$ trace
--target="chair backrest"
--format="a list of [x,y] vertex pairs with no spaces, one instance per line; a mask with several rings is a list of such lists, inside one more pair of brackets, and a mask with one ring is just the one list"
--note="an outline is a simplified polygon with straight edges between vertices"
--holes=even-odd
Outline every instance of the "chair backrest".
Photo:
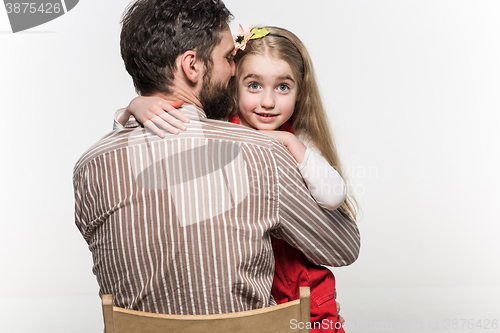
[[113,305],[113,295],[102,295],[102,301],[103,312],[105,327],[105,333],[173,333],[206,332],[229,333],[272,333],[291,332],[310,333],[308,327],[310,320],[310,292],[309,287],[300,287],[300,299],[275,306],[247,311],[225,314],[199,315],[175,315],[157,314],[125,309]]

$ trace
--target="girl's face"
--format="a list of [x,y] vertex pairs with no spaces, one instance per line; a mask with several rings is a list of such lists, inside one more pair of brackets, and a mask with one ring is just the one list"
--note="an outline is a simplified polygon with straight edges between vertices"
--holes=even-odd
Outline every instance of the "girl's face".
[[240,70],[238,86],[239,90],[239,110],[241,123],[246,126],[252,127],[261,130],[274,130],[278,128],[292,116],[298,95],[298,87],[289,64],[282,60],[277,60],[265,55],[250,55],[245,58]]

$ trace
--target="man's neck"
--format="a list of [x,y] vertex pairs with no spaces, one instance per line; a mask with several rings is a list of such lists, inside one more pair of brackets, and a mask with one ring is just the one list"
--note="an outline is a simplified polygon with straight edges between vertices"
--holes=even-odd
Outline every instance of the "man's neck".
[[152,95],[165,99],[169,101],[177,101],[181,100],[185,103],[193,104],[201,108],[203,108],[199,98],[200,82],[196,86],[191,82],[189,82],[186,78],[181,75],[176,74],[173,83],[169,86],[170,94],[156,93]]
[[202,108],[202,106],[198,98],[192,94],[187,93],[181,90],[177,91],[175,89],[171,89],[175,91],[169,94],[157,93],[152,94],[151,96],[159,97],[168,101],[174,102],[179,100],[184,102],[185,103],[192,104]]

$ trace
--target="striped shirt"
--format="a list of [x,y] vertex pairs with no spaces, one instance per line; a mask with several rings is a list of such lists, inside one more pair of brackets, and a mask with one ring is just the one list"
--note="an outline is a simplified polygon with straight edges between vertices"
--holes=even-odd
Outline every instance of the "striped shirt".
[[231,123],[207,119],[202,109],[185,104],[181,110],[189,117],[188,130],[177,135],[167,134],[163,140],[142,127],[119,129],[108,134],[83,154],[74,169],[75,209],[76,224],[88,244],[93,257],[93,268],[102,294],[113,294],[116,306],[148,312],[176,314],[207,314],[236,312],[269,306],[274,264],[270,236],[281,238],[304,253],[313,263],[334,266],[348,265],[356,260],[359,252],[359,232],[355,224],[341,210],[329,211],[321,209],[310,195],[293,158],[283,145],[257,131]]

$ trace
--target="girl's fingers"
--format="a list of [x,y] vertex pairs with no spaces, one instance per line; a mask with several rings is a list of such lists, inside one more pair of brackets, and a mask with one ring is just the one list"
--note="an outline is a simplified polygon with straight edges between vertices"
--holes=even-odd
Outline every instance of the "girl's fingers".
[[172,102],[171,106],[172,104],[172,107],[177,108],[178,108],[183,105],[183,101],[182,100],[178,100],[180,101]]
[[[163,113],[160,117],[162,120],[175,127],[182,130],[186,130],[187,128],[182,121],[181,121],[171,113]],[[175,110],[178,112],[181,112],[177,110]]]
[[185,123],[189,123],[190,119],[179,110],[177,109],[173,109],[173,110],[165,114],[171,115],[181,121]]
[[189,118],[176,108],[181,107],[184,101],[169,102],[162,100],[158,108],[158,105],[150,109],[149,113],[144,115],[142,123],[145,127],[149,128],[150,130],[161,138],[165,138],[165,131],[174,134],[179,134],[180,130],[187,130],[186,126],[183,124],[189,122]]
[[[180,132],[179,129],[172,125],[161,117],[159,116],[157,116],[150,120],[157,126],[157,127],[172,134],[177,134]],[[181,125],[182,123],[178,121]]]
[[144,126],[148,128],[161,138],[164,138],[165,136],[164,132],[154,124],[152,120],[148,120],[143,123]]
[[[172,134],[179,134],[180,132],[180,130],[176,127],[170,124],[160,117],[155,117],[155,118],[151,120],[157,125],[155,126],[161,127],[163,130],[168,132]],[[181,125],[182,123],[178,121]]]
[[183,105],[183,101],[178,101],[170,103],[165,101],[164,101],[162,106],[163,108],[167,113],[172,115],[178,119],[186,123],[190,122],[189,121],[189,118],[176,108],[178,108]]

